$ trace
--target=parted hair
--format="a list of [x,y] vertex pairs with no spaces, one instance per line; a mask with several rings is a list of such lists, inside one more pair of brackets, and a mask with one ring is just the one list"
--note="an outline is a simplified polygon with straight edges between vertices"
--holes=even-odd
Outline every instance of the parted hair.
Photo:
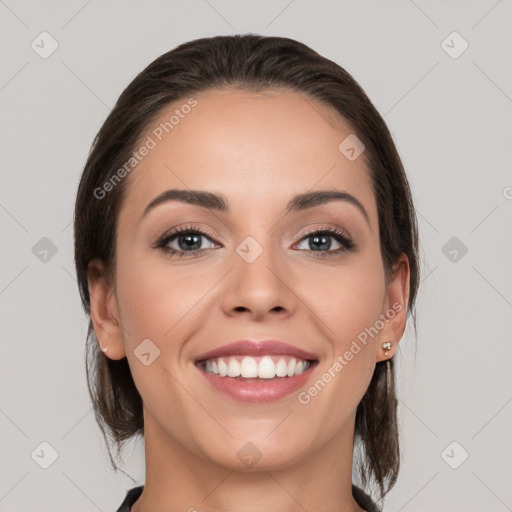
[[[116,447],[118,457],[125,442],[136,435],[144,436],[142,400],[133,380],[126,357],[116,360],[109,359],[100,349],[90,317],[90,295],[88,287],[88,263],[98,257],[106,266],[108,275],[115,277],[116,241],[116,221],[126,189],[126,180],[122,181],[100,199],[94,192],[128,161],[151,123],[167,105],[210,89],[233,87],[255,92],[277,89],[305,94],[327,106],[346,122],[365,147],[364,153],[377,205],[381,254],[387,281],[399,256],[403,252],[409,260],[410,282],[407,316],[412,316],[416,330],[415,301],[419,278],[417,221],[409,185],[404,168],[387,125],[362,88],[348,72],[336,63],[322,56],[301,42],[286,37],[269,37],[256,34],[240,34],[196,39],[182,44],[160,56],[139,73],[124,90],[94,139],[78,187],[74,215],[74,252],[78,286],[83,307],[89,318],[85,355],[86,376],[96,420],[105,439],[113,469],[118,470],[110,450],[112,445]],[[363,486],[376,488],[381,499],[396,484],[400,463],[399,434],[393,358],[387,361],[378,362],[367,390],[357,408],[355,422],[355,442],[358,472]]]

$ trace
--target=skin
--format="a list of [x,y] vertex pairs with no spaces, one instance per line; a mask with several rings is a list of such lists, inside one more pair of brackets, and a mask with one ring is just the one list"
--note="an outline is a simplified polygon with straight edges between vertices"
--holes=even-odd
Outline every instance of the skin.
[[[89,267],[92,321],[100,344],[110,359],[126,357],[144,404],[146,467],[145,489],[133,508],[134,512],[158,510],[207,512],[216,510],[246,512],[266,510],[361,511],[351,494],[354,423],[357,405],[368,387],[376,362],[393,356],[404,331],[409,288],[409,266],[405,254],[398,259],[393,276],[387,284],[379,244],[377,208],[364,155],[350,162],[337,147],[352,130],[334,111],[310,98],[298,93],[270,91],[261,93],[224,89],[194,95],[199,104],[149,153],[127,178],[127,194],[118,215],[116,276],[110,281],[101,262],[93,259]],[[357,335],[373,324],[395,304],[403,307],[306,406],[298,402],[296,393],[271,403],[240,403],[218,392],[207,383],[192,362],[198,354],[246,337],[278,339],[319,355],[306,389],[331,367],[337,356],[346,352]],[[141,220],[142,211],[155,196],[169,188],[204,190],[223,194],[229,202],[230,212],[220,212],[175,201],[160,204]],[[152,247],[160,236],[176,227],[191,225],[209,230],[215,238],[203,237],[200,255],[170,255]],[[285,205],[294,194],[327,189],[343,190],[355,196],[367,211],[369,223],[353,204],[337,200],[303,211],[284,214]],[[349,234],[357,248],[319,259],[304,231],[309,228],[339,227]],[[146,367],[133,353],[141,341],[148,338],[160,349],[160,356]],[[249,235],[263,248],[263,254],[249,264],[234,250]],[[263,455],[250,469],[240,462],[237,452],[250,441]],[[144,136],[168,118],[182,102],[167,107]],[[177,237],[167,245],[184,250]],[[394,341],[385,357],[382,342]],[[341,246],[331,238],[331,251]]]

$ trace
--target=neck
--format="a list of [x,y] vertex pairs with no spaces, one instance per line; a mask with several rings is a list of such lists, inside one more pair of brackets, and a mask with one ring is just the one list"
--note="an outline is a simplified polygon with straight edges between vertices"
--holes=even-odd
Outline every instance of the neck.
[[357,504],[352,495],[353,420],[344,431],[338,433],[318,451],[299,456],[296,461],[285,465],[264,466],[261,461],[253,469],[241,471],[198,456],[169,434],[161,429],[153,417],[145,410],[144,414],[145,436],[146,475],[143,493],[132,507],[132,512],[148,512],[157,510],[199,512],[258,512],[262,510],[274,510],[282,512],[295,512],[299,510],[321,510],[325,512],[364,512]]

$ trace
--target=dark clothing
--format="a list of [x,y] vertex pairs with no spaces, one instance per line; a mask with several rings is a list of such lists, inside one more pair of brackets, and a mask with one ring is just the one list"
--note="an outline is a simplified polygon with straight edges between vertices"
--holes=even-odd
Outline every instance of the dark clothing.
[[[352,487],[352,494],[357,504],[368,512],[382,512],[367,494],[359,488],[354,485]],[[132,506],[142,493],[144,485],[136,487],[129,490],[123,502],[116,512],[130,512]]]

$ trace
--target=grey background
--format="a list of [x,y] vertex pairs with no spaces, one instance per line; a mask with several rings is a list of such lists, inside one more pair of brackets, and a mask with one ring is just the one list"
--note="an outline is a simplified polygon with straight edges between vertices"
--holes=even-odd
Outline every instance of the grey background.
[[[163,2],[76,0],[64,2],[0,0],[0,107],[1,111],[0,218],[2,241],[0,284],[1,355],[0,360],[0,511],[111,511],[117,509],[128,488],[144,481],[143,443],[132,443],[126,451],[125,475],[111,472],[103,442],[91,410],[85,380],[84,347],[87,322],[80,305],[73,264],[72,212],[77,183],[93,138],[123,88],[148,62],[184,41],[206,36],[247,32],[294,37],[343,66],[360,82],[390,127],[409,175],[418,212],[423,262],[418,302],[418,339],[408,328],[398,355],[403,462],[399,481],[386,500],[385,512],[512,511],[511,463],[512,381],[511,371],[512,245],[512,145],[512,1],[309,1],[299,0],[253,1],[203,0]],[[48,50],[51,40],[40,41],[45,30],[59,43],[56,52],[44,59],[30,46],[33,41]],[[39,466],[52,457],[45,440],[59,455],[46,470]],[[455,59],[464,42],[449,34],[456,30],[470,46]]]

